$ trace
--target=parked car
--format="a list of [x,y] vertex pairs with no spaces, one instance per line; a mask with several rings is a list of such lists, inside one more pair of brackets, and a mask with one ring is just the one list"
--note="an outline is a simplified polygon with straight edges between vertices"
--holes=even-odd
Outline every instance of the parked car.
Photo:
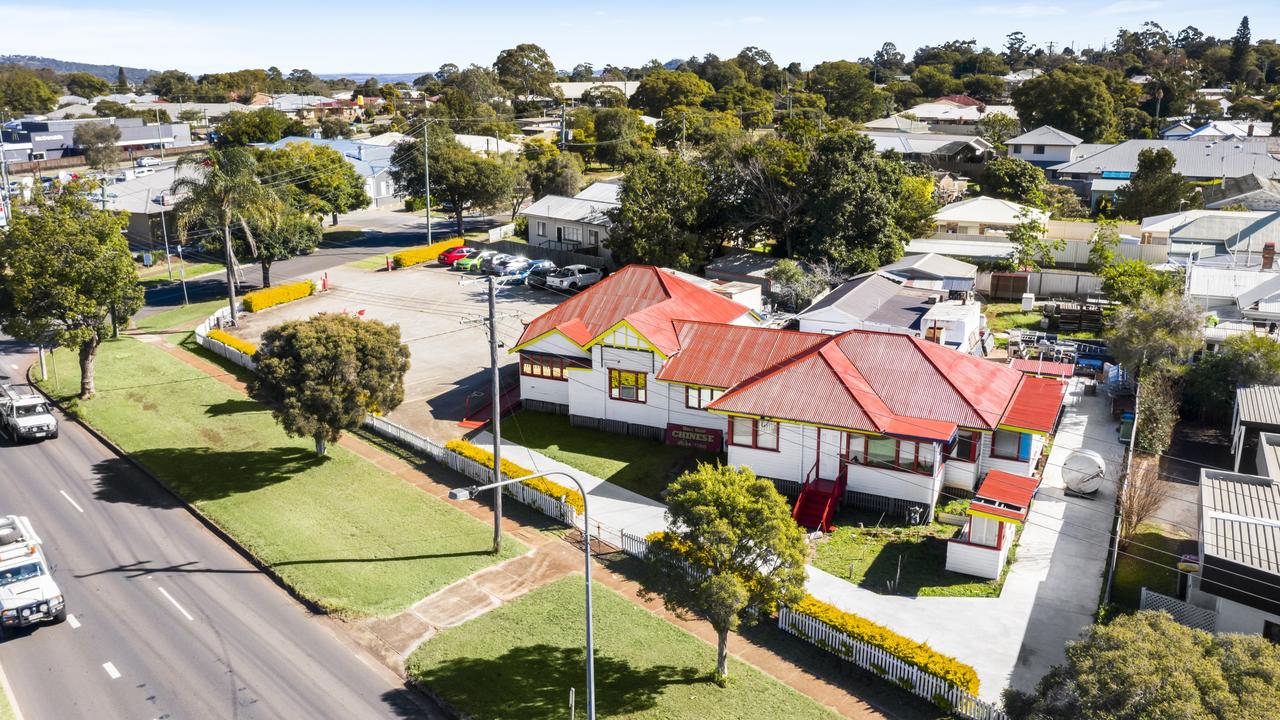
[[500,265],[514,258],[515,256],[503,253],[496,253],[482,259],[480,269],[483,274],[499,274]]
[[576,291],[589,286],[601,280],[604,276],[600,270],[586,265],[569,265],[554,272],[547,277],[546,286],[554,289]]
[[480,272],[484,260],[492,257],[498,254],[496,251],[490,250],[480,252],[471,254],[454,262],[453,268],[467,272]]
[[536,266],[530,266],[527,270],[524,280],[525,284],[530,287],[542,289],[546,287],[548,276],[557,270],[556,264],[549,260],[539,260]]
[[502,263],[498,269],[498,274],[505,277],[517,275],[534,262],[528,258],[520,256],[516,256],[511,259]]
[[139,168],[133,171],[134,177],[142,177],[154,174],[157,171],[153,168]]
[[521,267],[531,261],[523,256],[511,255],[506,258],[497,258],[493,264],[493,274],[502,276],[508,274],[507,269],[512,266]]
[[162,161],[158,158],[149,156],[138,158],[135,163],[135,166],[140,168],[160,165]]
[[507,266],[505,275],[514,278],[510,283],[515,284],[529,283],[537,272],[540,276],[540,281],[544,286],[547,274],[555,271],[555,264],[549,260],[530,260],[517,267]]
[[478,252],[475,248],[460,246],[447,249],[438,256],[438,262],[443,266],[450,266],[460,260]]

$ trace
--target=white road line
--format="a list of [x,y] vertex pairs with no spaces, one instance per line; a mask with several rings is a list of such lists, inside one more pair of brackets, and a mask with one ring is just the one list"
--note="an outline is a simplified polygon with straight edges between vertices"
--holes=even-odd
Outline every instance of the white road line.
[[72,614],[68,614],[67,619],[68,624],[74,629],[78,629],[81,625],[80,621]]
[[59,490],[60,494],[75,508],[78,512],[83,513],[84,511],[65,491]]
[[189,621],[194,621],[194,619],[171,595],[162,587],[158,587],[158,589],[179,611]]
[[102,666],[112,680],[121,678],[121,674],[110,661],[102,664]]
[[11,364],[11,368],[14,370],[18,370],[20,369],[18,365],[16,364]]

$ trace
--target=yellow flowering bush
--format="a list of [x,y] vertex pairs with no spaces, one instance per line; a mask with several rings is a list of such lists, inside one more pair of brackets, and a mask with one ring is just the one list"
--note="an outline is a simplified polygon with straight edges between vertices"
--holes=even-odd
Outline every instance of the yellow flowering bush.
[[[578,490],[566,487],[541,476],[521,483],[544,494],[558,499],[574,508],[579,513],[583,512],[585,507],[582,495]],[[445,449],[472,460],[489,468],[493,468],[493,453],[464,440],[451,440],[445,444]],[[514,478],[533,474],[533,472],[504,458],[501,462],[501,472],[505,477]]]
[[251,313],[306,297],[315,293],[315,285],[309,280],[257,290],[244,295],[243,301],[245,309]]
[[[977,695],[979,690],[979,678],[974,668],[955,659],[937,652],[927,645],[902,636],[887,628],[853,614],[846,612],[807,595],[804,600],[792,606],[791,610],[818,620],[854,639],[874,646],[913,666],[938,677],[973,695]],[[826,648],[839,654],[849,654],[838,648]]]
[[453,239],[434,243],[430,245],[406,249],[392,255],[392,268],[399,269],[434,261],[445,251],[453,247],[459,247],[460,243],[457,239]]
[[226,332],[219,329],[214,329],[207,333],[208,337],[230,347],[251,357],[257,353],[257,346],[252,343],[236,337]]

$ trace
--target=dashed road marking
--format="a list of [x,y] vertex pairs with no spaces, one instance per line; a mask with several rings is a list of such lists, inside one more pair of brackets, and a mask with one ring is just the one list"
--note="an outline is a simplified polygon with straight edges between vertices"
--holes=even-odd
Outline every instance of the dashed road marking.
[[64,490],[59,490],[60,494],[80,513],[84,513],[84,510],[77,504],[75,500],[70,497]]
[[67,614],[67,620],[68,624],[74,629],[78,629],[81,625],[80,621],[72,614]]
[[102,666],[112,680],[117,679],[121,677],[121,674],[110,661],[102,664]]
[[158,589],[179,611],[189,621],[194,621],[194,619],[171,595],[162,587],[158,587]]

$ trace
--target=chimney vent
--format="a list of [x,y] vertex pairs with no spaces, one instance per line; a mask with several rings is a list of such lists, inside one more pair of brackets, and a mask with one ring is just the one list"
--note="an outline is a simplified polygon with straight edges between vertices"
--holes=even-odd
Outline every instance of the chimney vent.
[[1262,254],[1262,270],[1269,270],[1273,269],[1275,256],[1275,242],[1266,242],[1263,247]]

